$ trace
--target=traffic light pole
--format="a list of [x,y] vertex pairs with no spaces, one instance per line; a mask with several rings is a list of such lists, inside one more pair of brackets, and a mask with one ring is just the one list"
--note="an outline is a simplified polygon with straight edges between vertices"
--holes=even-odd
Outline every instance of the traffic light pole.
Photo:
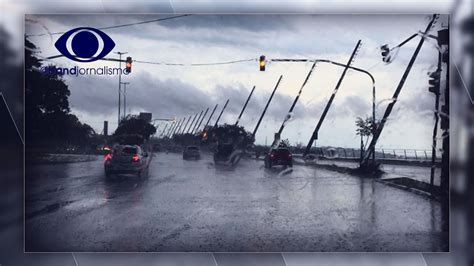
[[[434,115],[435,121],[433,130],[432,149],[431,165],[430,180],[430,184],[433,188],[434,184],[434,179],[436,164],[436,157],[437,137],[437,133],[439,118],[439,105],[440,95],[440,91],[438,88],[438,90],[435,94],[435,110]],[[438,63],[436,72],[437,71],[441,71],[442,56],[442,52],[438,52]]]
[[217,127],[219,121],[221,117],[229,102],[229,100],[228,98],[220,113],[214,125],[214,128]]
[[235,126],[237,126],[241,118],[242,114],[243,114],[250,99],[255,89],[255,87],[254,85],[243,107],[235,123]]
[[333,92],[323,112],[309,141],[305,150],[304,155],[308,154],[313,144],[314,140],[318,140],[318,133],[321,126],[329,109],[331,106],[337,92],[349,68],[361,44],[361,40],[359,40],[356,45],[349,59]]
[[274,95],[282,79],[283,75],[281,75],[278,80],[270,96],[262,113],[260,117],[252,134],[253,138],[255,138],[256,133],[265,114],[270,103],[271,102]]
[[[424,38],[421,38],[412,56],[402,77],[392,97],[393,100],[389,103],[379,125],[375,128],[374,134],[368,148],[368,152],[364,156],[360,166],[367,166],[370,157],[374,151],[375,146],[386,122],[395,104],[407,78],[415,61],[424,42]],[[437,15],[433,15],[431,20],[425,30],[423,34],[425,35],[428,33],[437,17]]]

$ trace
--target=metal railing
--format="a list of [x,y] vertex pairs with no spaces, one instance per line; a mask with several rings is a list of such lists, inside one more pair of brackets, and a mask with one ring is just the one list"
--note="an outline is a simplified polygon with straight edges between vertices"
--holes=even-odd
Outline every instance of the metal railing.
[[[375,150],[375,159],[390,159],[394,160],[415,161],[431,161],[432,152],[431,150],[413,149],[402,149],[384,148],[380,148]],[[333,159],[337,158],[350,159],[360,159],[360,149],[350,148],[340,148],[322,147],[311,150],[313,155],[319,156],[323,158]],[[440,154],[438,154],[437,162],[440,159]]]

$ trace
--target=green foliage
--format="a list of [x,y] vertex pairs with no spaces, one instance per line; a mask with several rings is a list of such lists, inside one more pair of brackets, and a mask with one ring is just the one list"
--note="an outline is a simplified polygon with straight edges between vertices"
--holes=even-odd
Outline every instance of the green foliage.
[[224,143],[233,143],[235,147],[240,148],[247,148],[254,145],[253,144],[255,140],[251,132],[246,131],[244,127],[226,124],[208,129],[207,133],[209,137],[206,142],[209,143],[215,142]]
[[356,125],[357,129],[356,130],[356,134],[362,136],[369,136],[372,134],[373,130],[373,123],[372,119],[368,117],[364,119],[360,117],[357,117],[356,121]]
[[33,55],[38,52],[36,46],[25,38],[25,127],[26,143],[30,146],[57,146],[84,145],[90,144],[90,139],[95,136],[94,130],[88,125],[80,122],[76,116],[70,113],[70,108],[68,99],[70,95],[69,87],[64,81],[61,76],[55,75],[43,75],[39,70],[42,66],[41,61]]
[[156,133],[156,127],[147,121],[142,119],[137,116],[132,116],[130,115],[125,118],[121,120],[119,125],[115,132],[114,131],[114,136],[118,142],[125,144],[143,144],[144,140],[148,140],[152,135]]

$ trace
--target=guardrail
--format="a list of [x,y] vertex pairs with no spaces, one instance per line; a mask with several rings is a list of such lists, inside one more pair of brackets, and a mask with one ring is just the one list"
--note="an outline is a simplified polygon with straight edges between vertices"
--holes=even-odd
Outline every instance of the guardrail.
[[[398,160],[413,161],[431,161],[432,154],[431,150],[409,149],[387,149],[376,149],[375,154],[376,159]],[[360,159],[360,149],[348,148],[332,148],[330,147],[326,148],[317,148],[312,151],[313,154],[323,158],[333,159],[333,158],[356,159]],[[437,162],[441,161],[440,160],[440,156],[438,154]]]

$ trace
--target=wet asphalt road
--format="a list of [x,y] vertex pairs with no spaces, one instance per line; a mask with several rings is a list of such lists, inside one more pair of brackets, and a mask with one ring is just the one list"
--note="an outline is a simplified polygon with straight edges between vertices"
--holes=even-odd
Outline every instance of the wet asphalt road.
[[441,206],[439,202],[377,182],[372,179],[355,177],[345,174],[312,167],[295,165],[293,169],[264,169],[262,161],[247,159],[241,160],[235,168],[214,165],[211,156],[204,154],[200,161],[183,161],[180,153],[157,153],[151,163],[148,177],[141,179],[131,176],[124,176],[111,180],[105,180],[102,158],[91,162],[65,164],[28,166],[26,174],[25,225],[25,251],[164,251],[168,252],[181,251],[244,251],[248,252],[313,251],[401,251],[420,252],[448,250],[448,232],[442,232]]

